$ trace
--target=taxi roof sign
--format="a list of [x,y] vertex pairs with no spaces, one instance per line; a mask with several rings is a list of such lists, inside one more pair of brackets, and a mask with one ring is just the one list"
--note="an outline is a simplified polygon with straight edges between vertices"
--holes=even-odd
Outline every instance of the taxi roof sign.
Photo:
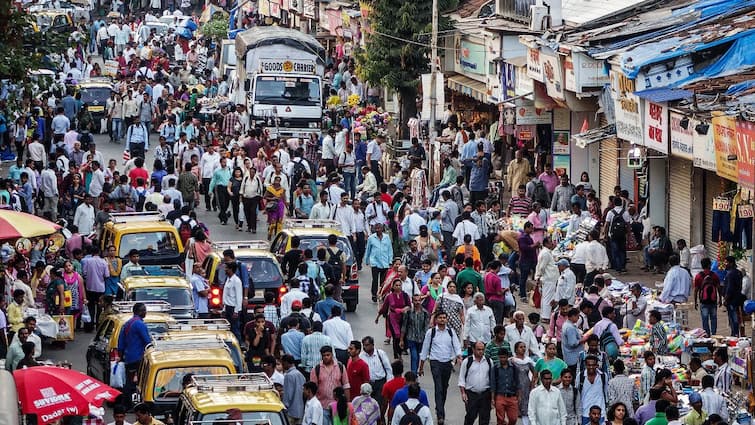
[[248,241],[230,241],[216,242],[212,243],[212,246],[217,249],[253,249],[268,250],[270,246],[269,242],[262,240],[250,240]]
[[113,306],[114,310],[120,313],[128,313],[132,312],[135,304],[139,303],[143,303],[146,307],[148,312],[157,312],[166,313],[170,312],[171,308],[171,304],[166,301],[156,300],[147,300],[143,301],[119,301],[113,302]]
[[283,227],[296,228],[333,228],[340,229],[340,223],[334,220],[320,219],[286,219]]

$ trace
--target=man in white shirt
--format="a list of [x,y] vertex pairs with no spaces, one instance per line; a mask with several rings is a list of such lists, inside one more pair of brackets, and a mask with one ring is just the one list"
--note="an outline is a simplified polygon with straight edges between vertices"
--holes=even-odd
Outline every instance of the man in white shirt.
[[381,193],[379,192],[374,192],[373,201],[368,204],[365,210],[366,219],[368,220],[368,224],[372,227],[377,224],[383,224],[387,223],[387,215],[390,210],[390,208],[386,202],[382,200]]
[[[212,207],[211,202],[211,194],[208,188],[215,170],[220,166],[220,156],[216,151],[215,146],[209,146],[208,148],[202,156],[200,160],[200,166],[202,181],[202,183],[205,189],[205,206],[208,211],[210,211]],[[182,139],[186,138],[185,134],[182,134]]]
[[379,164],[382,158],[382,150],[381,146],[384,141],[384,136],[378,135],[373,141],[369,142],[367,147],[366,162],[370,167],[370,169],[375,176],[378,185],[383,182],[383,179]]
[[300,310],[302,307],[302,300],[309,296],[300,289],[300,281],[297,279],[293,279],[289,281],[290,290],[281,298],[280,313],[280,317],[284,318],[288,316],[292,313],[294,305],[298,305]]
[[468,234],[471,236],[473,241],[480,239],[479,229],[472,220],[470,212],[465,211],[462,215],[463,219],[456,225],[454,230],[452,236],[455,240],[455,246],[458,246],[462,244],[464,240],[464,236]]
[[491,360],[485,357],[484,353],[485,349],[485,342],[478,341],[473,344],[473,355],[469,357],[463,362],[459,372],[458,384],[460,389],[461,398],[466,410],[464,424],[473,424],[479,417],[479,424],[489,424],[491,407],[490,383],[491,369],[493,365]]
[[126,408],[118,403],[113,410],[113,417],[114,421],[107,424],[108,425],[133,425],[126,421]]
[[506,332],[505,337],[511,347],[515,346],[517,342],[521,341],[525,343],[529,355],[541,356],[539,349],[539,344],[531,328],[524,325],[525,317],[525,313],[522,311],[516,311],[513,316],[515,323],[506,326]]
[[229,262],[225,264],[226,281],[224,285],[222,296],[222,302],[224,307],[225,317],[231,325],[231,330],[239,341],[242,341],[241,334],[239,328],[239,315],[243,306],[243,286],[241,281],[236,274],[238,266],[237,262]]
[[85,235],[89,235],[94,230],[95,216],[95,210],[92,204],[93,199],[91,195],[85,194],[84,203],[78,206],[75,212],[73,224],[78,228],[80,234]]
[[340,202],[342,194],[347,192],[339,186],[340,177],[334,175],[329,181],[329,185],[322,191],[328,193],[329,197],[328,199],[331,204],[336,205]]
[[558,301],[562,299],[566,299],[569,301],[569,305],[574,306],[575,302],[576,285],[577,281],[575,273],[571,270],[569,262],[567,259],[561,259],[556,263],[560,274],[556,286],[556,294],[554,300]]
[[42,171],[40,177],[40,191],[43,196],[43,207],[42,211],[43,215],[49,215],[49,219],[54,222],[57,221],[58,213],[58,207],[59,193],[57,181],[57,177],[55,173],[56,167],[55,163],[50,163],[47,168]]
[[315,204],[312,208],[309,218],[316,220],[329,220],[333,215],[333,207],[328,201],[328,193],[322,190],[319,194],[320,202]]
[[324,423],[323,412],[322,406],[316,395],[318,389],[316,383],[309,381],[304,384],[303,389],[303,394],[306,400],[304,412],[304,416],[301,423],[303,425],[320,425]]
[[[461,345],[457,335],[447,324],[448,318],[447,313],[441,310],[435,313],[435,327],[427,330],[423,341],[418,372],[419,376],[424,376],[424,364],[429,358],[434,386],[434,395],[436,412],[439,422],[445,422],[445,404],[447,395],[449,379],[454,368],[454,360],[457,365],[461,360]],[[400,415],[401,408],[397,408],[394,413],[393,421]],[[418,389],[416,397],[420,396]]]
[[465,316],[465,324],[463,330],[463,339],[466,346],[472,345],[477,342],[481,342],[486,345],[492,338],[493,330],[496,325],[495,317],[491,308],[485,305],[485,295],[480,292],[476,292],[473,297],[474,306],[468,309]]
[[337,359],[343,363],[348,359],[348,354],[347,350],[349,345],[354,338],[352,329],[350,324],[342,319],[341,318],[342,311],[340,306],[333,306],[331,310],[331,317],[324,322],[323,323],[323,334],[331,338],[333,348]]
[[540,380],[541,384],[530,392],[528,410],[529,421],[531,425],[566,425],[566,418],[567,414],[565,405],[559,389],[551,385],[553,380],[552,371],[545,369],[540,372]]
[[[433,425],[433,421],[432,414],[429,407],[424,405],[419,401],[420,393],[420,388],[417,382],[408,385],[407,392],[408,397],[407,401],[395,407],[393,417],[391,421],[391,425],[399,425],[404,416],[410,412],[412,412],[420,418],[422,425]],[[443,418],[441,417],[439,421]]]
[[560,275],[553,256],[552,251],[555,247],[555,243],[547,235],[543,240],[541,249],[538,255],[538,261],[535,270],[535,279],[537,284],[541,286],[542,298],[540,317],[544,319],[550,318],[551,314],[551,301],[556,300],[556,289],[558,280]]
[[416,281],[409,278],[408,273],[408,267],[405,265],[400,265],[398,271],[398,276],[395,278],[402,281],[402,290],[407,296],[410,301],[414,295],[420,294],[421,289]]
[[333,214],[332,219],[340,224],[343,235],[353,241],[353,237],[355,232],[354,211],[347,203],[350,194],[343,192],[340,197],[340,201],[333,210]]
[[412,209],[414,208],[407,207],[406,215],[402,223],[402,226],[406,226],[408,228],[409,238],[413,239],[419,236],[420,227],[427,224],[426,220],[419,214],[418,210]]
[[335,159],[337,158],[334,138],[336,133],[335,129],[332,128],[328,130],[328,134],[323,138],[321,156],[321,158],[325,166],[328,174],[335,171]]
[[699,393],[703,404],[703,410],[710,415],[711,414],[717,414],[724,418],[728,418],[728,409],[726,399],[714,390],[714,377],[711,375],[705,375],[701,381],[702,389]]
[[383,385],[394,377],[391,364],[389,358],[384,350],[375,347],[374,338],[370,336],[362,338],[362,350],[359,355],[359,358],[365,361],[368,365],[370,377],[370,383],[373,389],[373,396],[381,406],[383,402],[382,393]]

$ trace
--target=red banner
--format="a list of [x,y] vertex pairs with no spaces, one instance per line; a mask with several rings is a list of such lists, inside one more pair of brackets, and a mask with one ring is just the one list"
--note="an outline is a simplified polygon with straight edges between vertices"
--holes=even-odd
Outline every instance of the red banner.
[[738,180],[741,185],[755,190],[755,123],[747,121],[736,120],[737,144]]

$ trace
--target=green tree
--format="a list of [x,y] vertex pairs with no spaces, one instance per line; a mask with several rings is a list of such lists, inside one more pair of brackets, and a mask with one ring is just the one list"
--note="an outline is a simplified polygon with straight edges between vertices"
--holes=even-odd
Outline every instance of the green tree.
[[229,27],[228,17],[221,14],[215,14],[218,16],[215,16],[201,27],[201,33],[206,36],[216,41],[224,40],[228,35],[228,31]]
[[[405,124],[407,117],[415,116],[417,111],[415,99],[417,94],[420,74],[429,72],[429,60],[430,54],[428,34],[431,30],[432,8],[432,0],[407,1],[403,0],[373,0],[370,26],[374,31],[368,38],[365,51],[359,57],[363,69],[364,77],[368,82],[398,91],[400,110],[401,133],[406,132]],[[457,6],[458,0],[439,0],[439,11],[451,10]],[[441,18],[439,28],[449,27],[448,21]]]
[[0,79],[9,79],[15,81],[21,81],[27,76],[29,70],[42,68],[44,55],[50,52],[58,53],[64,51],[68,34],[61,34],[50,31],[35,32],[33,23],[35,18],[26,12],[17,10],[10,0],[0,0]]

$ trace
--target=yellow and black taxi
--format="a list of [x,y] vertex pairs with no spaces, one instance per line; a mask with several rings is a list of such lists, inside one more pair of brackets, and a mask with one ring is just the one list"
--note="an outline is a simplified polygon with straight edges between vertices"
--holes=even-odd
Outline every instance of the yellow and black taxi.
[[58,9],[48,9],[37,11],[31,13],[32,21],[32,26],[35,32],[53,31],[60,33],[69,33],[73,31],[74,25],[72,17],[66,10]]
[[107,116],[106,104],[114,89],[112,81],[107,77],[102,77],[98,78],[93,78],[79,81],[76,87],[76,92],[81,94],[81,101],[88,106],[88,110],[92,115],[94,127],[93,131],[99,133],[101,130],[101,120]]
[[[277,425],[288,425],[285,415],[285,407],[281,401],[279,395],[275,390],[273,382],[263,372],[233,375],[193,376],[191,382],[184,390],[179,399],[175,425],[197,425],[201,424],[212,425],[216,423],[229,423]],[[230,422],[225,422],[232,408],[236,413],[236,417]]]
[[211,285],[209,301],[211,309],[215,310],[219,308],[222,300],[222,286],[226,278],[224,268],[219,266],[223,263],[223,250],[233,250],[236,259],[244,268],[245,273],[241,273],[242,277],[247,276],[249,282],[243,282],[247,290],[248,301],[252,304],[263,304],[265,293],[271,292],[275,294],[275,299],[279,302],[280,298],[287,290],[278,260],[274,254],[270,252],[270,244],[265,241],[248,241],[217,242],[213,244],[213,250],[204,261],[202,266]]
[[165,220],[161,214],[150,212],[130,212],[126,213],[111,213],[109,221],[103,225],[100,237],[102,251],[106,251],[111,244],[116,250],[116,255],[123,259],[125,264],[128,260],[128,252],[134,248],[139,254],[139,263],[143,265],[178,265],[183,263],[183,246],[178,231],[173,224]]
[[146,349],[139,369],[137,373],[137,392],[134,396],[134,401],[151,403],[153,415],[158,417],[172,414],[184,389],[183,381],[186,374],[199,375],[225,375],[238,373],[229,349],[221,339],[196,337],[189,339],[172,340],[155,337],[153,341]]
[[222,340],[226,345],[230,352],[237,370],[240,372],[245,370],[244,356],[239,342],[231,330],[230,324],[226,319],[210,318],[205,319],[179,319],[169,324],[167,333],[162,334],[162,339],[167,340],[185,340],[198,338],[216,338]]
[[341,232],[339,223],[332,220],[288,219],[284,222],[282,230],[274,237],[270,250],[280,261],[285,253],[291,249],[291,239],[295,236],[299,237],[301,250],[311,249],[315,258],[319,249],[328,247],[328,235],[337,235],[337,246],[346,256],[347,275],[342,289],[342,298],[348,312],[352,312],[356,310],[358,302],[358,294],[359,286],[356,260],[349,241]]
[[[114,302],[113,307],[114,313],[105,318],[97,328],[95,335],[88,347],[86,352],[87,374],[109,385],[111,361],[118,361],[119,356],[117,348],[119,338],[125,323],[133,317],[133,307],[136,302]],[[176,321],[170,314],[170,305],[162,301],[144,301],[148,312],[144,321],[151,335],[159,335],[167,332],[170,324]]]
[[124,278],[121,282],[124,292],[124,296],[127,301],[141,302],[148,301],[165,301],[171,306],[170,310],[170,314],[176,318],[181,319],[190,319],[195,317],[195,308],[193,298],[192,287],[190,283],[183,274],[179,275],[166,275],[157,276],[153,275],[134,275]]

